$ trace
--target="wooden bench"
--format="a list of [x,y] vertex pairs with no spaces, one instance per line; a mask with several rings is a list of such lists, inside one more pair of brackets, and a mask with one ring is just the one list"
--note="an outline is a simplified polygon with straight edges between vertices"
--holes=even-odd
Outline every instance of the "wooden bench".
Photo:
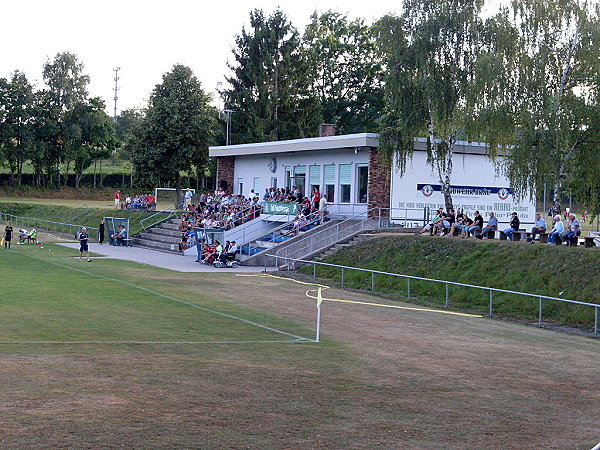
[[524,240],[527,238],[527,234],[526,230],[520,229],[518,230],[513,232],[512,235],[512,239],[511,239],[513,242],[518,241]]
[[583,237],[584,240],[583,245],[587,248],[591,248],[595,246],[595,244],[594,240],[600,238],[600,232],[589,232],[587,237]]
[[[539,242],[542,243],[547,243],[548,239],[548,234],[546,233],[536,233],[540,238],[539,237]],[[534,240],[532,236],[533,236],[533,233],[529,232],[526,233],[526,234],[528,242],[533,242]]]

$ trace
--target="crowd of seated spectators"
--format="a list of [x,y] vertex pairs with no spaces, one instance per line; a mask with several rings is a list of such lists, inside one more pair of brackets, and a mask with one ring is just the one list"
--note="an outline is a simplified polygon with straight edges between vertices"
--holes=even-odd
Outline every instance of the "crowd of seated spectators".
[[[463,239],[467,239],[472,236],[481,239],[489,233],[498,231],[498,221],[493,211],[489,213],[489,217],[485,226],[483,216],[476,210],[472,219],[464,211],[459,210],[457,215],[454,209],[450,209],[446,212],[443,208],[439,208],[434,216],[417,234],[427,234],[451,237],[460,235]],[[534,243],[543,235],[548,235],[548,245],[553,245],[559,243],[566,243],[570,245],[577,245],[577,239],[581,234],[581,226],[574,213],[569,213],[564,225],[560,214],[555,215],[553,219],[553,227],[549,232],[545,219],[536,213],[534,225],[527,234],[527,242]],[[520,225],[520,220],[517,213],[513,212],[510,218],[509,226],[499,232],[508,240],[512,240],[514,232],[521,232]]]
[[121,204],[121,209],[134,210],[141,210],[152,211],[156,209],[156,197],[151,194],[139,194],[141,195],[129,196],[130,195],[125,196],[125,200]]
[[228,230],[260,216],[263,211],[264,202],[298,202],[298,212],[294,222],[294,229],[298,230],[306,225],[305,221],[309,222],[318,215],[321,221],[327,216],[327,201],[325,197],[320,195],[318,189],[314,189],[310,199],[302,195],[299,188],[294,185],[291,189],[285,188],[267,188],[261,199],[259,195],[251,190],[248,196],[228,194],[221,190],[211,193],[203,193],[197,196],[195,203],[190,202],[185,212],[180,218],[179,231],[186,235],[196,227]]

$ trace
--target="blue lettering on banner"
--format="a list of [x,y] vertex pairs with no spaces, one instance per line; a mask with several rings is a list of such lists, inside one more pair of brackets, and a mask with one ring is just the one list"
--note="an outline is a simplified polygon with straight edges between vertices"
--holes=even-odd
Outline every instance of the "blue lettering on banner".
[[[462,186],[452,185],[451,184],[450,189],[451,194],[473,196],[488,196],[495,194],[502,200],[506,200],[509,196],[513,194],[511,188],[499,187]],[[433,184],[417,183],[417,190],[421,191],[425,197],[429,197],[435,192],[441,192],[441,185],[437,184]]]

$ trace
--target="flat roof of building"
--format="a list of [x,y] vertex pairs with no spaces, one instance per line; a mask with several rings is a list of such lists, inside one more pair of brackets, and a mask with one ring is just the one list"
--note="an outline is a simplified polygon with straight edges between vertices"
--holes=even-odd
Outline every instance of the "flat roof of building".
[[[221,146],[215,146],[209,147],[209,157],[255,155],[281,153],[309,151],[338,150],[343,149],[352,150],[367,147],[376,148],[379,144],[379,133],[359,133],[353,134],[322,137],[305,138],[290,140]],[[454,148],[454,153],[487,154],[487,144],[479,142],[456,141]],[[424,152],[427,138],[415,138],[415,150]]]
[[278,153],[340,149],[353,149],[357,147],[378,147],[379,139],[379,135],[375,133],[358,133],[355,134],[308,138],[280,141],[209,147],[209,156],[213,157],[218,156],[231,156],[252,155]]

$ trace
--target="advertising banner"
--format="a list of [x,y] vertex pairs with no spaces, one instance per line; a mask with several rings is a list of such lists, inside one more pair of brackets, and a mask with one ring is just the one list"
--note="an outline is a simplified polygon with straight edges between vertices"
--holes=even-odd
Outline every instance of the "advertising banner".
[[266,214],[285,215],[296,215],[298,210],[298,202],[266,202],[264,205],[264,210]]

